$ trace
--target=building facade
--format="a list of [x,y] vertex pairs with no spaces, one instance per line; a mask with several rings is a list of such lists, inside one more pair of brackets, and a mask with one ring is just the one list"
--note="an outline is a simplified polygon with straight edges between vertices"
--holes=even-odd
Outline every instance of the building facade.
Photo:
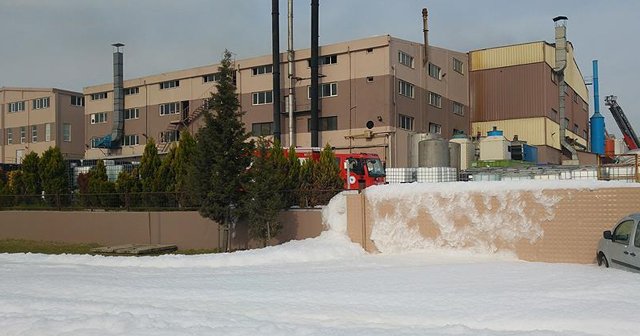
[[[417,133],[437,133],[448,139],[456,132],[470,133],[468,54],[430,46],[425,54],[424,44],[402,40],[387,35],[320,46],[319,113],[319,144],[331,144],[339,152],[362,152],[377,153],[391,167],[408,165],[411,145],[411,135]],[[121,148],[111,149],[94,148],[97,139],[110,133],[113,116],[113,83],[84,88],[86,104],[84,121],[85,127],[86,159],[130,157],[140,157],[148,138],[154,137],[161,151],[167,151],[170,143],[177,140],[181,128],[195,133],[202,123],[199,113],[204,102],[215,89],[218,64],[128,80],[124,81],[124,140]],[[273,132],[272,56],[265,55],[249,59],[235,60],[237,92],[239,96],[245,127],[256,136],[268,136]],[[309,130],[310,108],[309,90],[310,82],[310,49],[295,50],[293,81],[288,79],[286,54],[281,54],[281,128],[283,145],[307,147],[311,144]],[[288,99],[293,99],[293,137],[290,138]],[[288,92],[293,82],[293,98]]]
[[30,152],[42,153],[50,147],[58,146],[66,159],[82,159],[85,153],[84,130],[84,98],[82,93],[52,88],[24,88],[2,87],[0,91],[0,138],[2,142],[0,146],[0,163],[21,163],[23,157]]
[[554,71],[555,65],[555,49],[554,45],[542,41],[470,51],[470,79],[472,135],[485,135],[494,127],[504,131],[504,135],[511,141],[516,135],[518,139],[538,148],[538,162],[558,164],[568,157],[561,152],[560,135],[560,123],[564,123],[569,141],[577,150],[582,162],[589,162],[591,156],[584,153],[588,148],[589,132],[589,98],[584,79],[575,61],[573,46],[568,42],[567,65],[565,72],[565,80],[567,84],[565,116],[564,120],[559,120],[559,96],[558,79]]

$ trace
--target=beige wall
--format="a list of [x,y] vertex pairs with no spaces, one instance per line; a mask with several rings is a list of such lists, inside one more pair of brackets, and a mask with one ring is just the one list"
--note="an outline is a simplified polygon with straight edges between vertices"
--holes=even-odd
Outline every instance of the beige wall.
[[[427,199],[438,209],[448,208],[450,212],[455,210],[456,202],[462,200],[467,204],[474,204],[475,213],[449,213],[455,220],[454,232],[449,232],[445,235],[435,218],[441,218],[442,213],[430,213],[426,207],[419,208],[413,216],[406,216],[413,204],[408,204],[397,196],[391,196],[386,199],[374,202],[367,197],[367,193],[348,195],[348,233],[352,241],[360,243],[369,251],[376,251],[376,245],[371,239],[372,228],[380,221],[390,221],[401,225],[406,224],[408,230],[417,230],[424,238],[437,241],[446,242],[457,232],[473,232],[466,240],[456,240],[457,244],[472,248],[479,242],[494,245],[498,250],[515,252],[519,259],[530,261],[553,262],[594,263],[597,244],[604,230],[610,230],[621,217],[633,212],[640,212],[640,187],[628,188],[545,190],[541,192],[520,191],[518,195],[509,196],[506,191],[500,196],[487,196],[483,193],[475,193],[456,196],[421,195],[419,192],[414,195],[414,200]],[[512,241],[503,238],[512,234],[517,236],[517,231],[507,230],[504,235],[499,235],[500,227],[490,231],[478,229],[469,229],[471,225],[470,216],[491,218],[498,213],[502,216],[513,216],[513,221],[521,221],[523,216],[531,221],[532,227],[540,232],[540,237],[533,239],[526,235]],[[404,223],[394,219],[397,214],[404,214],[397,218],[410,218]],[[542,204],[546,202],[550,203],[548,209]],[[521,213],[512,208],[522,209]]]
[[[112,212],[98,211],[94,212],[84,211],[77,212],[55,211],[0,211],[0,239],[19,239],[76,243],[96,243],[101,245],[138,244],[175,244],[181,249],[213,249],[223,247],[222,232],[215,222],[203,218],[196,212]],[[320,209],[310,210],[291,210],[283,212],[280,218],[284,226],[282,232],[269,243],[278,244],[291,240],[305,239],[318,236],[323,229]],[[262,243],[248,239],[248,231],[246,223],[239,223],[231,244],[232,249],[243,249],[260,246]]]

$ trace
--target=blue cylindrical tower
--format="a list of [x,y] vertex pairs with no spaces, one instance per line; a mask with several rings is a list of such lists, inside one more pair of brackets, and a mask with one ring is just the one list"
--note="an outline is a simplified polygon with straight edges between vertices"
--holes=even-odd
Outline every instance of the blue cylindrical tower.
[[591,145],[591,152],[601,155],[604,155],[605,151],[605,128],[604,117],[600,114],[599,107],[599,94],[598,71],[598,60],[593,60],[593,69],[594,113],[590,119]]

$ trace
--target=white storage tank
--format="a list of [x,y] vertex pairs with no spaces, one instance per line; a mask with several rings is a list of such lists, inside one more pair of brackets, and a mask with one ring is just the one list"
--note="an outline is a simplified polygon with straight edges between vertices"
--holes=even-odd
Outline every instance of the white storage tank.
[[509,150],[510,141],[505,138],[502,130],[497,130],[494,126],[494,130],[488,132],[488,136],[481,139],[479,144],[480,150],[480,161],[511,160],[511,156]]
[[475,162],[475,145],[466,135],[462,134],[457,134],[449,141],[452,143],[456,143],[460,145],[460,165],[459,170],[466,170],[470,168],[474,160]]

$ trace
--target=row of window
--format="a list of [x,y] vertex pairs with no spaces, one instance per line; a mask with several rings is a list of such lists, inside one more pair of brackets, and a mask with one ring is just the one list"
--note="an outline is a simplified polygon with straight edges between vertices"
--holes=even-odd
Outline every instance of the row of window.
[[[398,51],[398,62],[401,64],[411,68],[415,67],[414,61],[414,57],[407,53],[403,51]],[[442,73],[442,69],[438,66],[432,63],[428,63],[428,75],[436,79],[441,80],[443,76]],[[453,70],[461,74],[464,74],[464,62],[454,57],[452,59],[452,66]]]
[[[71,124],[67,123],[63,123],[63,141],[67,142],[71,142]],[[39,141],[38,132],[38,127],[35,125],[31,125],[31,143],[35,143]],[[23,125],[20,129],[20,134],[19,143],[22,144],[26,142],[27,127]],[[46,123],[45,128],[44,141],[51,141],[51,123]],[[13,129],[9,127],[6,131],[7,137],[7,144],[9,145],[14,144]]]
[[[32,101],[33,105],[33,109],[41,109],[48,108],[50,105],[50,99],[49,97],[45,97],[43,98],[39,98]],[[19,101],[21,102],[17,102],[7,103],[8,107],[7,107],[9,112],[18,112],[23,111],[25,110],[26,102],[24,101]]]
[[[273,91],[261,91],[252,93],[252,105],[273,104]],[[318,93],[320,98],[327,97],[333,97],[338,95],[337,83],[324,83],[319,85],[319,91]],[[308,99],[311,99],[311,89],[312,88],[308,87]]]

